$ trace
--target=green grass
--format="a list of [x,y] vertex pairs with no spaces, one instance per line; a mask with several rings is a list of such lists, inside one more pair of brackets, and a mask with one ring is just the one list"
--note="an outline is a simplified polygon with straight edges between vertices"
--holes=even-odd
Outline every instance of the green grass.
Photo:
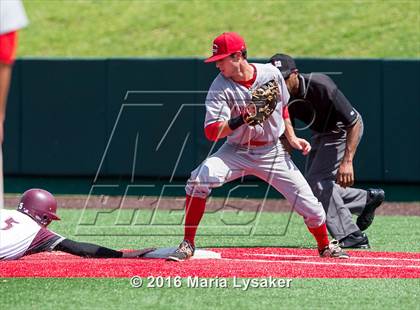
[[[420,283],[419,279],[412,280],[392,279],[293,279],[291,288],[251,289],[247,291],[233,288],[231,284],[228,288],[197,289],[189,288],[185,284],[180,288],[131,288],[129,279],[8,279],[0,279],[0,300],[2,308],[25,309],[31,308],[54,309],[112,308],[181,309],[278,309],[282,308],[293,309],[337,308],[352,309],[391,309],[396,308],[415,309],[420,302],[418,288]],[[122,249],[155,246],[159,247],[174,246],[180,242],[183,229],[182,225],[178,225],[182,219],[182,212],[159,211],[155,213],[153,225],[132,225],[148,223],[152,215],[150,210],[139,211],[138,218],[130,223],[134,210],[124,210],[118,218],[116,212],[98,214],[98,210],[87,210],[81,220],[82,210],[60,209],[59,214],[63,221],[53,222],[50,227],[53,231],[75,240],[99,243],[112,248]],[[294,214],[286,232],[284,231],[290,215],[282,213],[262,213],[254,235],[250,237],[245,224],[252,223],[255,214],[249,213],[217,212],[212,214],[206,214],[200,227],[197,243],[199,247],[222,246],[269,246],[314,247],[314,242],[299,216]],[[420,228],[418,224],[419,217],[387,216],[377,216],[374,223],[368,231],[373,250],[390,251],[418,251]],[[78,223],[93,224],[83,226],[84,235],[74,234]]]
[[198,56],[203,57],[209,54],[213,37],[225,31],[237,31],[246,38],[250,57],[268,57],[277,52],[281,51],[297,56],[346,57],[394,57],[411,58],[420,56],[420,1],[303,1],[188,1],[95,0],[23,0],[31,22],[29,27],[22,31],[19,55],[24,56],[89,56],[110,57],[133,56],[137,57],[150,56]]

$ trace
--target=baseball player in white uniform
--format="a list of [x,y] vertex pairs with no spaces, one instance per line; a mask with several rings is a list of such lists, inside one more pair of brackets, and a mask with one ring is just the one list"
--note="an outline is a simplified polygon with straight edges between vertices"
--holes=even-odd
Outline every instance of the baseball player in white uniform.
[[48,251],[63,251],[75,255],[88,258],[133,258],[140,257],[155,249],[144,249],[128,252],[117,251],[94,244],[73,241],[57,234],[47,228],[52,220],[60,220],[56,213],[57,207],[56,201],[52,194],[42,189],[31,189],[23,193],[17,210],[12,210],[0,209],[0,260],[15,260],[27,255]]
[[[220,34],[213,42],[213,55],[205,60],[206,64],[214,61],[220,72],[211,85],[206,99],[205,133],[208,140],[215,141],[227,137],[226,141],[217,152],[206,159],[191,174],[186,186],[186,212],[184,238],[178,248],[168,259],[175,261],[185,260],[193,256],[195,248],[194,238],[200,221],[205,210],[206,198],[210,195],[212,188],[219,187],[226,183],[246,175],[253,175],[267,182],[285,196],[303,218],[306,225],[317,241],[320,257],[348,258],[347,254],[339,247],[336,241],[329,242],[325,223],[326,215],[321,204],[313,194],[307,182],[279,141],[279,137],[284,133],[292,146],[306,154],[310,151],[310,144],[305,140],[296,137],[289,119],[282,114],[289,100],[289,94],[283,78],[279,71],[270,64],[248,63],[245,42],[241,36],[233,32]],[[249,111],[248,107],[252,91],[273,80],[277,83],[280,92],[275,110],[267,120],[260,125],[250,126],[246,121]]]

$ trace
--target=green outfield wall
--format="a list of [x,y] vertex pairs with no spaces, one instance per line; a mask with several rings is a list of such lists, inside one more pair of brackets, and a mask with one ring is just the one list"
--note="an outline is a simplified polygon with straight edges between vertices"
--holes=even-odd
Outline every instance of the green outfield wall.
[[[205,93],[217,72],[214,66],[204,64],[200,58],[177,59],[21,59],[16,62],[7,109],[4,149],[4,172],[10,176],[87,176],[97,180],[109,177],[141,178],[146,177],[173,178],[184,178],[213,150],[213,145],[204,138],[203,131]],[[298,59],[297,63],[301,72],[325,72],[331,76],[351,102],[362,114],[365,126],[364,137],[359,147],[356,159],[356,176],[360,182],[420,182],[420,60],[344,59]],[[301,168],[304,164],[304,158],[297,155],[296,160]],[[308,136],[308,131],[299,131],[297,135]]]

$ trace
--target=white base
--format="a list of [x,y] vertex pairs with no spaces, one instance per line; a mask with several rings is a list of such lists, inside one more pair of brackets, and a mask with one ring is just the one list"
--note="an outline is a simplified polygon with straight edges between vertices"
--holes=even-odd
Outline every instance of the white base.
[[[148,258],[152,258],[165,259],[177,249],[176,247],[172,247],[170,248],[160,248],[146,254],[142,257]],[[196,249],[194,255],[191,259],[221,259],[221,254],[216,252],[202,249]]]

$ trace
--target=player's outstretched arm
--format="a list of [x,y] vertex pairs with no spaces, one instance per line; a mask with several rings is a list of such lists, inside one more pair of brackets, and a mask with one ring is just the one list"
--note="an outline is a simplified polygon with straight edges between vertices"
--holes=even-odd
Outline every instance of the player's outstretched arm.
[[155,249],[144,249],[130,252],[126,252],[118,251],[98,245],[89,243],[81,242],[74,241],[69,239],[65,239],[57,245],[53,250],[56,251],[60,251],[68,253],[74,255],[89,258],[133,258],[140,257]]

